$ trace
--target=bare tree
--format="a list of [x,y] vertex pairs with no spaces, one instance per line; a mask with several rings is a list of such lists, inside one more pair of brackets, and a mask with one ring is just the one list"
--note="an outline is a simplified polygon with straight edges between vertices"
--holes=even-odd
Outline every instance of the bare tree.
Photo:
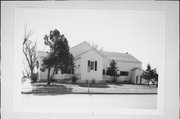
[[93,42],[90,43],[89,41],[87,42],[95,49],[101,51],[103,51],[104,48],[99,46],[97,43]]
[[91,45],[92,47],[98,50],[99,45],[96,43],[92,42]]
[[23,77],[26,76],[24,77],[30,78],[30,71],[28,67],[30,66],[28,65],[26,60],[27,59],[23,60],[23,64],[24,68],[23,73]]
[[[36,42],[34,42],[30,40],[30,36],[32,35],[32,31],[28,31],[27,33],[27,27],[25,27],[24,39],[22,40],[24,40],[23,43],[23,53],[26,59],[27,65],[28,63],[28,68],[30,72],[30,76],[32,81],[35,82],[36,80],[34,76],[34,70],[37,64],[36,63],[37,59],[36,46]],[[27,68],[26,71],[28,71]]]

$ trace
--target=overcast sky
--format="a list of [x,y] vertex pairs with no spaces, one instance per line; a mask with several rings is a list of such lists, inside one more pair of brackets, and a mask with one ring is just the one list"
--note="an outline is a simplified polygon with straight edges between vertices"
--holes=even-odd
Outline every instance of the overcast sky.
[[38,50],[42,51],[47,50],[43,42],[43,38],[45,34],[49,34],[49,30],[59,29],[60,33],[64,34],[69,42],[70,47],[74,46],[84,41],[92,42],[96,43],[106,51],[110,51],[123,53],[127,52],[132,55],[138,59],[142,62],[143,69],[147,68],[146,67],[147,63],[151,64],[153,68],[157,68],[157,71],[160,70],[163,64],[165,48],[165,12],[161,11],[153,11],[117,10],[103,10],[67,9],[38,9],[22,8],[16,9],[15,24],[15,38],[23,41],[24,31],[24,26],[27,25],[33,32],[31,39],[38,42]]

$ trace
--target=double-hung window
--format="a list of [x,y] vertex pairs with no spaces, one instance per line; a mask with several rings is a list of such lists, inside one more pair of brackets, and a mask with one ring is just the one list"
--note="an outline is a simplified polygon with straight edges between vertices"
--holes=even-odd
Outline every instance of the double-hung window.
[[90,63],[90,70],[94,70],[94,62],[92,60]]
[[56,69],[55,74],[58,74],[58,69]]
[[93,70],[97,71],[97,61],[92,61],[88,60],[88,69],[87,69],[89,73],[91,71],[89,70]]

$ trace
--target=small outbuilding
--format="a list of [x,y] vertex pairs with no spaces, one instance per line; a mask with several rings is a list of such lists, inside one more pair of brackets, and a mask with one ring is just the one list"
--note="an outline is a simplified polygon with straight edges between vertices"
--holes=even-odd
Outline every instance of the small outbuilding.
[[143,77],[142,79],[143,69],[140,67],[135,67],[137,68],[133,68],[130,72],[130,79],[131,83],[136,84],[143,84],[144,82]]

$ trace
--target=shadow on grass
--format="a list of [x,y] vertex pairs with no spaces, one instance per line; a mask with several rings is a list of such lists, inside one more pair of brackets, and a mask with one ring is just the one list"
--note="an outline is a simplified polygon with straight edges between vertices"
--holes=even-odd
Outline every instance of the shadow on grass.
[[[99,83],[95,84],[90,83],[89,86],[89,87],[94,88],[108,88],[110,87],[106,84],[97,84]],[[88,84],[82,83],[76,85],[79,85],[77,86],[84,87],[88,87]]]
[[22,94],[26,94],[41,95],[43,96],[48,95],[46,96],[51,95],[61,95],[68,94],[72,93],[72,88],[68,88],[62,85],[53,85],[47,86],[49,85],[45,85],[39,84],[41,85],[36,85],[34,89],[31,90],[33,91],[26,92],[22,92]]

